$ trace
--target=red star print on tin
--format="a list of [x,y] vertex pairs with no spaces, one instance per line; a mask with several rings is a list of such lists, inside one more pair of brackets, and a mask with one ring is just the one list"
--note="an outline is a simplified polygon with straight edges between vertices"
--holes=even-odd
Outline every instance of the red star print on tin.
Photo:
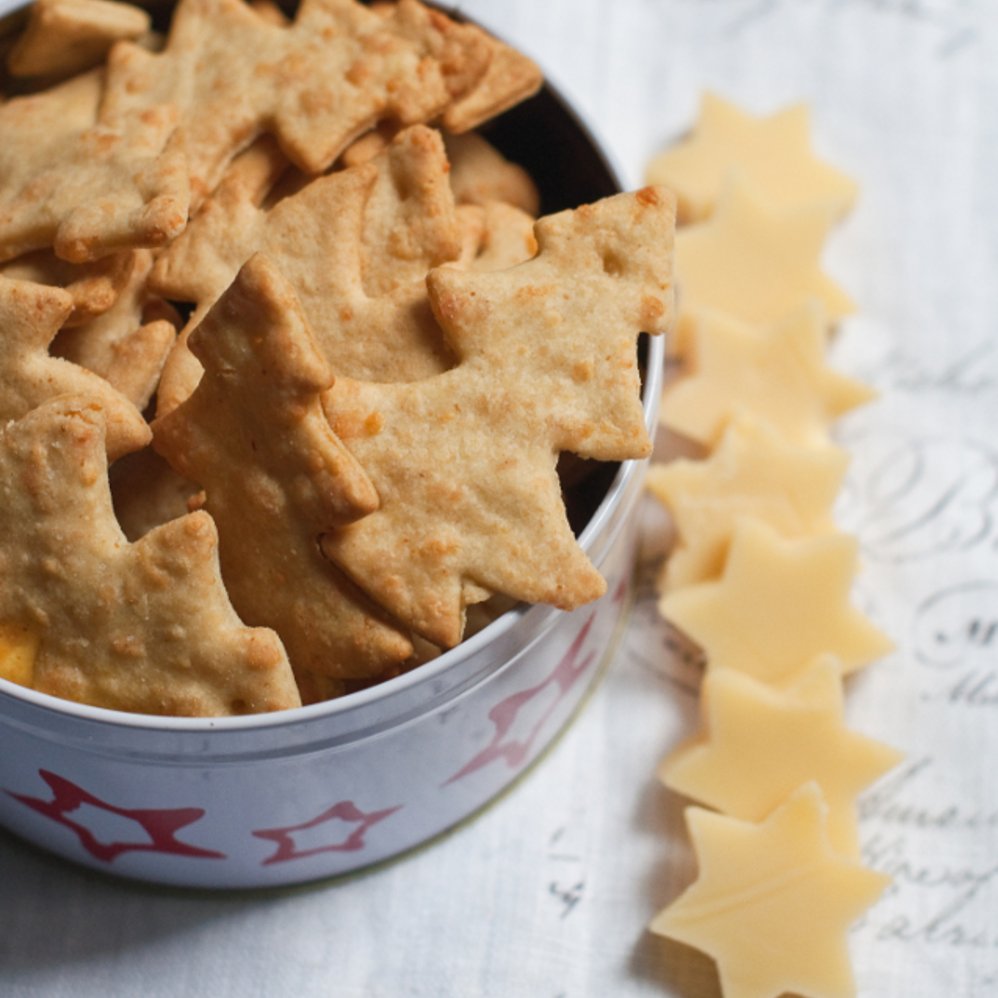
[[[596,617],[593,613],[589,618],[555,668],[546,678],[536,685],[506,697],[490,710],[488,716],[494,728],[493,738],[488,745],[445,782],[444,786],[459,780],[497,760],[503,760],[509,768],[514,768],[523,764],[540,732],[560,701],[588,669],[595,657],[593,651],[581,658],[581,653]],[[534,703],[548,690],[553,690],[554,694],[542,711],[531,721],[525,708]],[[521,732],[517,738],[517,727]]]
[[[326,852],[348,852],[362,850],[365,846],[365,836],[369,829],[401,809],[402,805],[371,812],[363,812],[351,801],[340,801],[309,821],[294,825],[252,831],[255,837],[271,840],[276,844],[276,848],[270,856],[262,861],[261,866],[309,857]],[[295,833],[306,833],[329,822],[337,822],[346,826],[339,831],[346,833],[345,837],[309,848],[302,848],[295,839]]]
[[[179,830],[199,820],[206,813],[203,809],[194,807],[176,808],[122,808],[102,800],[66,778],[45,770],[39,770],[39,774],[52,790],[52,799],[47,801],[6,790],[7,794],[37,812],[74,832],[85,849],[96,859],[109,863],[125,852],[153,852],[180,856],[222,859],[227,854],[185,843],[175,837]],[[85,805],[118,819],[117,825],[123,827],[126,822],[133,822],[137,838],[132,841],[102,841],[89,826],[68,816]],[[91,814],[92,819],[99,816]]]

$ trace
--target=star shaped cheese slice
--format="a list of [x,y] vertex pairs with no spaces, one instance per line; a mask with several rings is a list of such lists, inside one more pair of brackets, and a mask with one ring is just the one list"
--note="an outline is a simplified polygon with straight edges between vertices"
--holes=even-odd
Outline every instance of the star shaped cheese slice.
[[725,998],[777,998],[787,992],[818,998],[847,998],[856,992],[847,943],[847,927],[875,901],[890,882],[887,877],[835,853],[826,832],[826,807],[816,783],[802,787],[758,825],[694,807],[685,812],[699,867],[699,878],[651,923],[651,931],[702,950],[716,961]]
[[737,518],[750,515],[769,524],[785,536],[808,536],[835,530],[831,511],[848,465],[848,453],[835,446],[802,446],[789,442],[759,421],[744,416],[729,424],[716,450],[704,460],[681,459],[650,467],[646,482],[649,491],[670,510],[679,542],[666,562],[661,579],[663,590],[719,577]]
[[833,847],[841,853],[858,856],[858,837],[854,801],[857,794],[901,760],[900,752],[849,730],[844,726],[842,686],[839,663],[830,656],[821,656],[788,686],[773,686],[728,668],[712,669],[704,680],[701,702],[704,731],[670,755],[659,767],[659,776],[668,787],[729,815],[751,821],[760,821],[799,786],[812,780],[819,784],[829,805],[828,832]]
[[857,564],[858,543],[851,535],[833,534],[786,540],[761,521],[745,518],[735,528],[721,579],[697,584],[665,594],[658,605],[662,615],[702,647],[711,666],[727,666],[767,682],[777,682],[798,673],[819,654],[828,653],[838,656],[844,672],[851,672],[891,651],[892,644],[848,599]]
[[810,300],[768,327],[755,327],[719,312],[707,311],[697,315],[693,372],[673,384],[664,395],[660,419],[665,426],[709,447],[718,441],[727,423],[740,413],[748,413],[772,426],[788,439],[803,444],[827,444],[828,426],[835,418],[873,398],[875,393],[865,384],[835,372],[825,364],[824,316],[818,303]]
[[680,223],[703,220],[712,214],[723,186],[733,171],[741,173],[767,201],[787,207],[818,207],[840,217],[853,205],[858,186],[845,174],[815,157],[810,144],[809,112],[805,104],[795,105],[769,116],[755,117],[715,94],[706,91],[702,97],[699,120],[688,138],[653,159],[648,168],[649,182],[668,186],[677,196]]
[[830,324],[854,310],[853,303],[841,288],[822,272],[820,259],[832,220],[827,209],[811,207],[774,207],[758,197],[748,183],[736,178],[726,187],[719,200],[715,214],[709,220],[680,230],[676,238],[676,271],[681,313],[705,307],[718,309],[749,322],[772,322],[811,297],[823,303]]

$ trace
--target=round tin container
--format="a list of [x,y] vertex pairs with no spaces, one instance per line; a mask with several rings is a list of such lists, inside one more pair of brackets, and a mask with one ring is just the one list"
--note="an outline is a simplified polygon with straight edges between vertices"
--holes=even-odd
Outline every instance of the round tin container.
[[[405,675],[334,701],[269,715],[216,719],[184,719],[141,716],[69,703],[0,680],[0,826],[67,859],[114,874],[165,884],[205,888],[244,888],[283,885],[341,874],[384,860],[424,842],[471,815],[507,787],[567,724],[609,656],[628,604],[635,540],[635,507],[642,489],[643,461],[609,467],[588,498],[590,513],[579,542],[609,583],[605,597],[570,614],[539,605],[515,607],[459,646]],[[545,213],[598,199],[621,189],[616,176],[587,127],[551,85],[483,130],[498,147],[530,170],[540,185]],[[642,337],[644,418],[653,433],[661,385],[663,339]]]

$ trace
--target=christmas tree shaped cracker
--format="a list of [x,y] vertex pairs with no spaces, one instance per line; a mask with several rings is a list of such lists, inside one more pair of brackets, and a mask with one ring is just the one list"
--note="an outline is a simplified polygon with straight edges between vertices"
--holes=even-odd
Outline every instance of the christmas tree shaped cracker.
[[106,72],[99,68],[48,90],[13,99],[0,107],[0,129],[5,137],[0,156],[0,260],[8,260],[27,252],[52,247],[61,258],[80,264],[137,245],[161,246],[182,230],[187,220],[189,190],[186,163],[182,155],[165,147],[178,122],[173,105],[155,105],[113,116],[97,117]]
[[[441,372],[451,360],[426,299],[425,276],[434,265],[457,258],[461,250],[460,230],[447,177],[448,166],[440,134],[418,125],[402,132],[380,156],[370,162],[317,179],[270,208],[256,206],[270,178],[280,171],[273,160],[276,150],[265,146],[251,151],[189,227],[158,261],[152,286],[168,297],[196,301],[199,310],[187,331],[229,284],[241,265],[255,252],[263,252],[292,284],[321,352],[337,373],[370,380],[412,380]],[[200,375],[200,367],[186,350],[186,331],[169,362],[160,390],[159,413],[168,412],[190,394]]]
[[18,418],[43,402],[62,394],[77,393],[90,395],[103,406],[106,428],[108,452],[112,459],[142,446],[149,438],[148,428],[140,413],[130,401],[100,377],[67,360],[49,355],[49,345],[73,309],[72,296],[65,291],[29,282],[15,281],[0,277],[0,333],[5,341],[0,360],[0,419]]
[[[311,175],[326,169],[352,140],[385,118],[408,124],[431,120],[447,111],[452,103],[468,96],[484,78],[497,44],[476,27],[460,24],[412,0],[403,0],[379,12],[353,0],[304,0],[290,25],[271,24],[239,0],[180,0],[163,53],[151,53],[135,45],[120,45],[111,53],[106,108],[111,113],[168,102],[179,107],[178,133],[170,142],[186,154],[196,202],[216,186],[232,156],[262,132],[272,132],[291,161]],[[539,85],[536,73],[526,90],[518,80],[510,93],[490,86],[491,98],[483,101],[479,114],[457,122],[467,128]]]
[[230,604],[219,575],[214,524],[205,512],[190,514],[154,530],[134,544],[128,544],[114,516],[107,479],[103,412],[99,404],[85,397],[65,395],[44,404],[0,430],[0,496],[7,514],[0,522],[0,557],[5,569],[0,594],[0,621],[20,635],[19,647],[33,652],[10,677],[46,693],[104,707],[148,713],[201,716],[249,713],[295,707],[300,700],[284,650],[273,631],[244,627]]
[[671,316],[671,236],[674,202],[663,190],[648,189],[542,219],[535,227],[539,251],[532,259],[507,271],[470,273],[446,266],[431,272],[428,281],[431,303],[458,361],[456,368],[413,384],[376,384],[340,379],[326,397],[326,411],[334,428],[370,476],[382,500],[379,510],[323,537],[323,549],[356,583],[407,625],[438,645],[451,646],[461,639],[465,607],[491,591],[570,608],[599,596],[605,584],[576,543],[565,514],[555,464],[562,450],[606,461],[646,455],[650,448],[641,406],[635,342],[638,331],[664,331]]
[[257,255],[247,263],[192,336],[191,344],[206,371],[193,395],[177,409],[154,422],[155,445],[179,473],[205,488],[205,507],[219,525],[221,569],[234,605],[246,621],[271,627],[281,635],[296,671],[338,680],[376,677],[406,658],[413,651],[407,638],[320,554],[319,539],[325,531],[377,508],[379,498],[363,470],[331,431],[322,412],[321,395],[333,382],[332,372],[316,348],[290,285],[266,258]]

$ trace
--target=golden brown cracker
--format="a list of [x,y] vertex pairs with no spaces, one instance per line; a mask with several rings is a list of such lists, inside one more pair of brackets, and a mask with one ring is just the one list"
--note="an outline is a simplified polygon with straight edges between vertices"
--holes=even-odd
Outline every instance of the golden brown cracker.
[[102,68],[86,72],[41,92],[13,99],[0,106],[0,132],[5,138],[0,150],[0,260],[7,260],[53,246],[57,257],[82,264],[137,245],[163,245],[186,225],[189,192],[184,158],[162,149],[177,123],[175,113],[169,106],[98,120],[106,72]]
[[63,288],[72,296],[73,309],[66,321],[65,326],[73,326],[85,323],[106,312],[114,305],[133,273],[135,258],[131,251],[110,255],[89,263],[73,264],[58,258],[49,250],[40,250],[14,259],[0,266],[0,272],[4,277]]
[[106,108],[116,113],[173,102],[180,108],[180,124],[172,145],[186,153],[196,203],[216,186],[232,156],[265,130],[273,133],[292,162],[311,175],[326,169],[352,140],[387,117],[408,124],[434,118],[484,74],[490,52],[481,34],[411,0],[400,0],[387,17],[379,16],[354,0],[304,0],[289,27],[270,24],[240,0],[181,0],[176,9],[168,41],[163,53],[153,55],[134,45],[117,45],[110,59]]
[[101,62],[112,45],[122,39],[138,39],[150,30],[150,18],[147,12],[133,5],[109,0],[37,0],[30,6],[27,27],[7,57],[7,67],[12,76],[64,76],[90,68]]
[[[460,232],[447,179],[447,162],[438,133],[419,125],[401,132],[382,155],[372,162],[321,177],[269,209],[256,207],[256,186],[251,191],[242,175],[231,176],[207,203],[185,233],[156,262],[153,286],[169,297],[198,301],[197,319],[224,289],[245,260],[255,252],[264,252],[291,282],[325,358],[339,372],[371,380],[411,380],[444,370],[451,362],[427,303],[423,278],[434,264],[457,258],[461,248]],[[186,349],[186,330],[168,362],[158,397],[159,413],[167,413],[191,393],[199,375],[199,367]]]
[[146,280],[153,263],[153,254],[147,250],[135,250],[132,270],[127,284],[112,307],[103,314],[86,323],[70,329],[63,329],[52,344],[51,352],[100,375],[130,400],[141,411],[146,407],[156,388],[166,357],[176,340],[177,330],[167,317],[144,322],[143,318],[150,298],[146,288]]
[[102,409],[89,399],[70,396],[50,401],[0,430],[0,494],[6,514],[0,522],[0,559],[5,569],[0,594],[0,619],[34,634],[40,640],[29,683],[36,690],[98,706],[153,714],[202,715],[239,714],[295,707],[300,701],[284,651],[273,632],[245,627],[235,614],[220,581],[214,525],[206,513],[195,513],[158,529],[129,545],[114,517],[108,485]]
[[445,147],[451,166],[451,183],[457,203],[485,205],[496,200],[515,206],[531,216],[536,216],[540,208],[540,194],[526,169],[507,159],[489,142],[475,131],[461,134],[444,134]]
[[219,525],[222,571],[234,605],[245,620],[274,628],[282,637],[297,671],[340,679],[373,676],[406,659],[412,651],[408,639],[322,556],[317,539],[324,531],[376,508],[378,497],[365,473],[330,429],[322,411],[321,395],[332,383],[332,372],[318,351],[291,286],[267,259],[257,254],[243,266],[232,285],[208,313],[189,341],[206,370],[194,393],[178,409],[154,422],[155,446],[181,474],[205,487],[205,506]]
[[56,396],[69,393],[90,395],[100,403],[105,413],[109,454],[112,459],[145,444],[149,438],[148,426],[135,406],[102,378],[67,360],[49,355],[48,347],[72,309],[72,297],[62,290],[0,277],[0,333],[5,347],[0,354],[0,420],[19,418],[35,407]]
[[331,424],[369,474],[382,501],[378,511],[323,535],[322,548],[360,587],[412,629],[438,645],[451,646],[461,639],[465,606],[492,592],[569,609],[601,595],[605,584],[578,545],[568,523],[555,468],[561,450],[608,461],[645,456],[651,450],[641,405],[635,341],[639,331],[664,332],[672,318],[672,237],[675,201],[662,189],[645,189],[541,220],[536,228],[539,251],[530,261],[503,272],[471,272],[443,266],[427,279],[433,309],[460,361],[456,368],[412,384],[376,384],[340,379],[324,399]]
[[543,83],[542,73],[537,65],[524,54],[493,37],[480,32],[490,53],[485,73],[470,87],[450,103],[442,117],[443,124],[451,133],[466,132],[536,93]]
[[519,209],[498,200],[483,205],[461,205],[458,209],[463,245],[459,262],[461,266],[476,270],[503,270],[530,259],[537,251],[533,217]]

